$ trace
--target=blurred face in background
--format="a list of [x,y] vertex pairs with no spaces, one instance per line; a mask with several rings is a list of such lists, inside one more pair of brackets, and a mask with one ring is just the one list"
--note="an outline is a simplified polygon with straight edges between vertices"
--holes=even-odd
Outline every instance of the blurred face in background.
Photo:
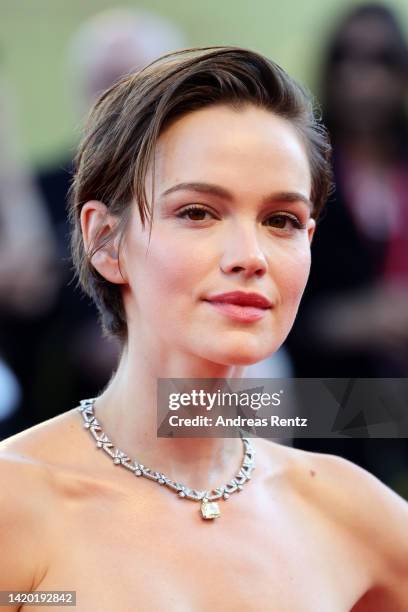
[[[154,209],[150,242],[148,226],[143,230],[136,205],[125,236],[121,265],[126,277],[123,293],[129,332],[129,341],[164,355],[181,353],[224,365],[249,364],[263,359],[278,349],[292,326],[309,273],[310,263],[310,242],[314,228],[310,204],[311,178],[308,159],[303,142],[292,124],[269,111],[249,105],[237,110],[225,105],[218,105],[189,113],[174,121],[159,138],[155,156]],[[232,291],[256,292],[269,301],[269,307],[246,309],[221,306],[213,297]]]
[[401,44],[395,40],[395,32],[389,23],[377,16],[360,16],[350,20],[339,35],[332,53],[327,74],[327,105],[330,110],[330,118],[337,128],[357,132],[371,132],[388,128],[395,120],[395,115],[400,112],[406,92],[407,77]]

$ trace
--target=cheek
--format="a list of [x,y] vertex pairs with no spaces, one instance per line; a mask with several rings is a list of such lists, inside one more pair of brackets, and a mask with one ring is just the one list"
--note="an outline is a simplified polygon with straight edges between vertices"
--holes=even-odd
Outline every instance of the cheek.
[[179,236],[162,236],[156,238],[152,238],[147,255],[144,260],[144,268],[143,275],[145,288],[149,287],[152,293],[173,299],[172,303],[190,298],[194,294],[207,266],[208,254],[201,248],[196,248],[194,241],[186,240]]
[[303,293],[309,276],[311,260],[310,247],[308,242],[304,244],[295,246],[285,251],[280,260],[280,265],[275,267],[274,275],[281,302],[288,307],[291,304],[297,308]]

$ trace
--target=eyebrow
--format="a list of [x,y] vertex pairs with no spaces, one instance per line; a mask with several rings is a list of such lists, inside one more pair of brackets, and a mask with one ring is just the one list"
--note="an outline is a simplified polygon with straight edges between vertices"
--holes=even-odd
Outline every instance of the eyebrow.
[[[230,202],[234,201],[234,197],[230,191],[218,185],[202,182],[182,182],[171,187],[164,191],[160,196],[163,197],[175,192],[182,191],[192,191],[198,193],[212,195],[221,198]],[[263,203],[266,204],[278,202],[285,202],[290,203],[299,201],[305,203],[313,211],[313,204],[309,198],[298,192],[286,191],[281,191],[270,194],[263,198]]]

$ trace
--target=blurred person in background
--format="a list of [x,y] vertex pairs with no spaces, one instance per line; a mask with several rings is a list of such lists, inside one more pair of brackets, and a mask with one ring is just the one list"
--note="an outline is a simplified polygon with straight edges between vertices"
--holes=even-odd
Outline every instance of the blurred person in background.
[[[75,290],[72,281],[69,252],[68,225],[66,209],[67,196],[70,185],[72,169],[71,153],[67,152],[65,156],[39,173],[38,183],[46,201],[56,235],[61,275],[61,289],[57,305],[48,322],[41,348],[41,356],[36,373],[33,377],[32,402],[35,407],[35,421],[39,422],[60,412],[69,405],[76,402],[78,397],[93,395],[106,384],[117,361],[117,343],[103,337],[98,324],[95,307]],[[86,114],[98,95],[127,73],[137,70],[162,54],[184,46],[183,36],[177,27],[160,16],[127,8],[115,8],[98,13],[82,24],[71,40],[67,54],[68,69],[72,86],[72,97],[77,113],[81,118]]]
[[0,86],[0,438],[26,426],[31,423],[27,390],[30,386],[31,374],[38,356],[37,350],[39,342],[41,324],[54,304],[58,283],[58,273],[56,263],[56,246],[50,222],[43,203],[21,153],[13,107],[13,96],[7,83],[1,81]]
[[[408,373],[408,123],[406,111],[408,67],[408,50],[401,27],[389,9],[379,4],[368,4],[353,9],[339,25],[328,47],[322,82],[323,115],[331,137],[334,150],[333,158],[336,188],[313,244],[313,265],[303,304],[288,343],[297,377],[406,377]],[[321,441],[312,447],[320,450],[340,452],[386,479],[408,496],[408,484],[401,481],[399,474],[407,471],[407,445],[405,441],[353,440],[340,443]],[[380,459],[378,451],[385,451]]]

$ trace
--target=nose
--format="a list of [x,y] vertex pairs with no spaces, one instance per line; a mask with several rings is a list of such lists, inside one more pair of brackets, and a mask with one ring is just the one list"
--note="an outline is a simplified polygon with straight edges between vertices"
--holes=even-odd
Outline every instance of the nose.
[[253,276],[261,277],[267,272],[267,260],[263,251],[259,243],[259,238],[257,235],[256,228],[250,227],[242,227],[233,231],[231,227],[229,237],[225,237],[224,244],[224,248],[220,265],[222,271],[226,274],[239,274],[245,278],[249,278]]

